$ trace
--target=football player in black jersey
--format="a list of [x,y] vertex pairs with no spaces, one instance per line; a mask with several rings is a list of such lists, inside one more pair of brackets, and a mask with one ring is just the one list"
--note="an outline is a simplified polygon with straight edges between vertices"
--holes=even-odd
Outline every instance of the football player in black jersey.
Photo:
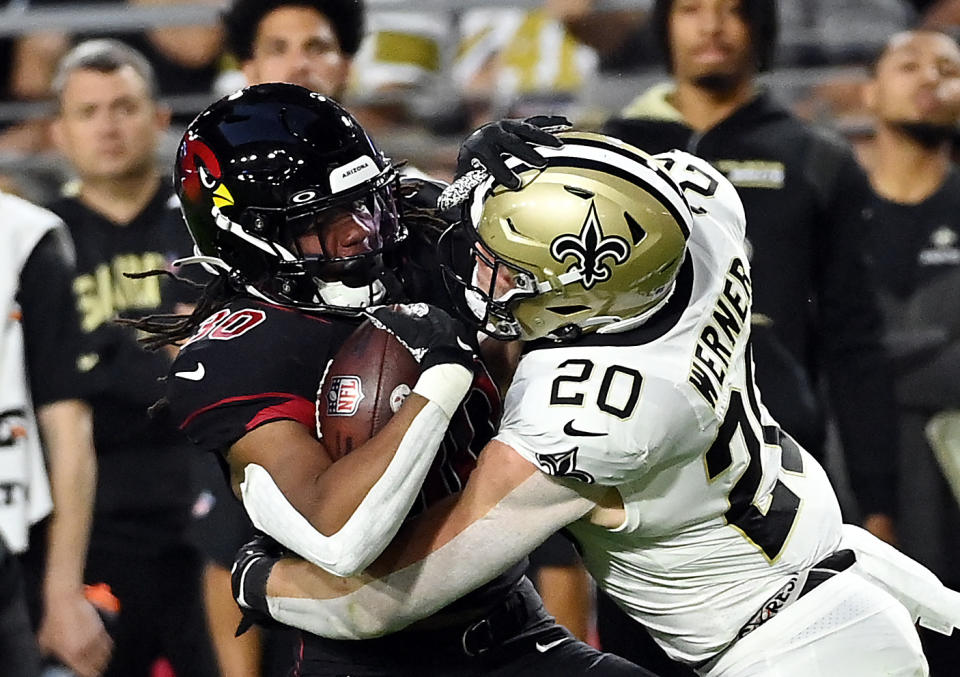
[[[449,305],[433,274],[433,231],[444,223],[434,211],[416,205],[429,186],[401,179],[395,166],[380,153],[353,117],[332,100],[293,85],[273,84],[250,87],[211,105],[187,128],[178,153],[175,180],[186,222],[196,244],[197,261],[217,272],[192,315],[176,319],[146,318],[139,326],[158,332],[153,344],[182,343],[169,375],[163,410],[200,448],[222,454],[233,485],[256,526],[323,569],[343,575],[364,570],[410,513],[462,488],[480,449],[494,433],[500,409],[498,393],[475,359],[472,338],[458,336],[439,305]],[[630,664],[576,641],[545,612],[519,562],[502,575],[419,624],[382,638],[332,641],[304,633],[297,665],[301,675],[650,674]],[[316,426],[317,391],[329,358],[365,317],[388,329],[408,345],[423,370],[411,394],[381,433],[334,463]],[[468,421],[472,440],[446,436],[449,421]],[[394,301],[417,301],[411,305],[381,306]],[[521,131],[538,138],[535,128]]]

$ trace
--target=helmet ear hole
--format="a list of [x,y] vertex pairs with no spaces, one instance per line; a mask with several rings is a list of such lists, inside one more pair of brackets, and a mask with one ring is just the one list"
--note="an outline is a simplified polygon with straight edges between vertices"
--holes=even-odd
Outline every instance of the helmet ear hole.
[[647,233],[639,223],[630,213],[625,211],[623,215],[629,229],[631,236],[633,245],[636,246],[646,237]]
[[550,306],[545,309],[549,311],[562,316],[574,315],[575,314],[590,310],[589,306],[581,305],[569,305],[565,306]]

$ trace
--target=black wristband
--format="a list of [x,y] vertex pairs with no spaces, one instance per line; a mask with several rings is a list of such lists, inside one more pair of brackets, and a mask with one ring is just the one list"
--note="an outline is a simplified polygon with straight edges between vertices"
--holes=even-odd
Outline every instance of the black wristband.
[[235,597],[239,603],[241,595],[247,608],[264,613],[269,613],[266,598],[267,579],[273,566],[278,560],[273,557],[263,556],[245,564],[244,568],[236,574],[236,584]]

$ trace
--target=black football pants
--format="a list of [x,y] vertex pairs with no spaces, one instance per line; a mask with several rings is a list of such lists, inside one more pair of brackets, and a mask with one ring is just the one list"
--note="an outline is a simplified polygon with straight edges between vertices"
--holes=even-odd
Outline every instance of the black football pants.
[[407,631],[372,640],[352,641],[332,641],[305,634],[297,675],[304,677],[484,677],[540,676],[545,677],[659,677],[619,657],[604,653],[576,639],[544,611],[542,602],[530,582],[525,579],[509,594],[515,604],[522,607],[522,613],[516,615],[516,623],[500,618],[501,627],[492,631],[503,640],[484,642],[483,628],[466,636],[463,630],[476,624],[434,631]]

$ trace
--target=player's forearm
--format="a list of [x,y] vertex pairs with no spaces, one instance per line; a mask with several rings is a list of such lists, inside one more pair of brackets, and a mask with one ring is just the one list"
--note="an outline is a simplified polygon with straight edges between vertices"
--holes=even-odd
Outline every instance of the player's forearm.
[[291,505],[266,471],[258,465],[248,465],[242,491],[244,504],[255,526],[317,566],[336,575],[349,576],[364,570],[383,550],[394,536],[410,510],[431,465],[448,421],[436,405],[424,400],[399,444],[394,458],[342,525],[330,534],[321,533],[317,527],[322,510],[309,520]]
[[[456,407],[469,386],[472,374],[457,365],[434,366],[443,380],[438,384],[425,372],[405,404],[385,428],[367,443],[333,465],[318,478],[317,499],[308,512],[294,508],[264,469],[255,465],[248,466],[242,490],[244,503],[255,525],[314,564],[334,574],[345,576],[360,572],[373,562],[393,538],[413,504],[444,436],[452,408]],[[330,525],[329,511],[344,521],[337,524],[330,534],[320,530]],[[345,466],[351,469],[344,475]],[[349,498],[343,494],[353,492]]]
[[92,518],[96,479],[96,461],[92,438],[92,418],[88,405],[78,400],[64,400],[41,406],[38,410],[38,420],[49,458],[49,469],[54,505],[54,511],[49,530],[49,541],[44,586],[45,598],[51,599],[62,593],[72,594],[82,590],[84,566]]
[[[324,534],[331,535],[343,528],[396,460],[396,453],[410,427],[427,404],[426,400],[417,396],[411,396],[380,432],[369,441],[336,461],[321,474],[314,478],[310,486],[306,486],[300,503],[311,522]],[[422,449],[423,453],[432,457],[437,449]]]

